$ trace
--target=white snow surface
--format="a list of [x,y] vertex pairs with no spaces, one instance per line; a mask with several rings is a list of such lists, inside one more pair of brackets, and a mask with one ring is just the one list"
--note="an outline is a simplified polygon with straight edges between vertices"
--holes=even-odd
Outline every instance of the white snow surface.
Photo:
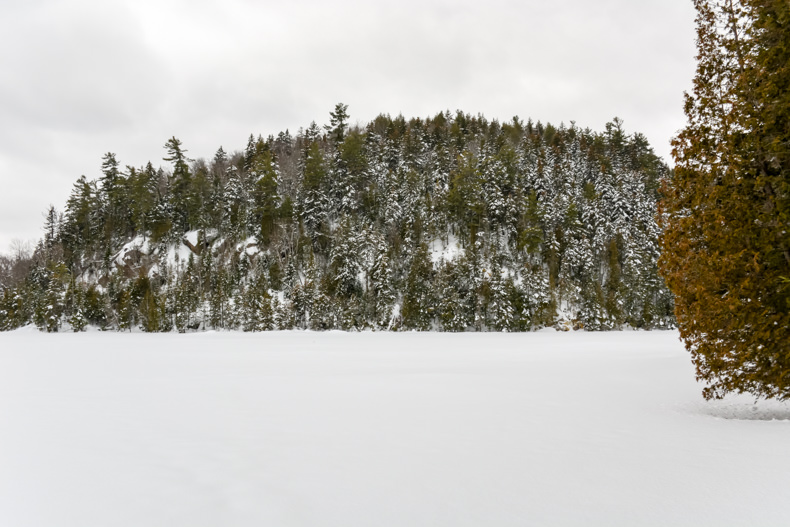
[[245,252],[249,256],[253,256],[260,251],[257,245],[257,237],[252,236],[241,242],[237,243],[236,250]]
[[149,241],[143,235],[138,235],[124,245],[115,256],[114,261],[119,264],[123,264],[124,257],[131,251],[138,250],[145,255],[150,253]]
[[0,335],[0,525],[12,527],[205,526],[790,526],[790,406],[738,396],[719,402],[703,402],[689,358],[674,332],[653,332],[485,334],[289,332],[164,334],[119,333],[45,334],[26,329]]
[[431,255],[431,261],[435,264],[445,261],[449,262],[453,260],[461,254],[463,250],[456,236],[452,235],[448,235],[447,242],[446,244],[443,239],[436,239],[431,242],[429,247]]
[[199,234],[199,230],[192,230],[194,231],[189,231],[184,234],[184,239],[188,241],[193,247],[197,246]]
[[167,245],[165,259],[169,268],[174,269],[186,267],[190,256],[192,252],[185,244],[181,243]]

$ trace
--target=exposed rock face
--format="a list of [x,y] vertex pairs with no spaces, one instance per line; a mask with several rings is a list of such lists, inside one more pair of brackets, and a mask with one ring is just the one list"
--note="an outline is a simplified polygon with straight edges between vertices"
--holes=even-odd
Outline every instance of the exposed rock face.
[[202,254],[204,250],[208,248],[219,236],[217,229],[209,229],[205,231],[192,231],[188,233],[182,238],[182,242],[189,248],[191,252],[198,256]]
[[182,240],[183,244],[189,248],[195,255],[200,256],[202,252],[206,245],[201,239],[195,244],[191,243],[189,239],[183,238]]
[[147,267],[148,256],[138,249],[134,249],[125,253],[122,258],[116,259],[116,266],[121,274],[122,273],[125,277],[132,278],[139,275],[140,270]]
[[127,278],[135,278],[141,275],[147,275],[156,260],[148,253],[148,243],[144,241],[140,243],[134,243],[138,240],[134,240],[122,248],[116,255],[112,261],[116,269],[117,273]]

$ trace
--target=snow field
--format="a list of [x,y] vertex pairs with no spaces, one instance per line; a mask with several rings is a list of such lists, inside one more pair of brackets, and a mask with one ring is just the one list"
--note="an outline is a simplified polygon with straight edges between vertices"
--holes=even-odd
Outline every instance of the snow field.
[[690,361],[675,332],[651,332],[486,334],[293,332],[165,334],[117,333],[45,334],[25,329],[0,335],[0,527],[79,526],[502,526],[531,525],[790,526],[790,406],[738,397],[710,404],[702,400]]

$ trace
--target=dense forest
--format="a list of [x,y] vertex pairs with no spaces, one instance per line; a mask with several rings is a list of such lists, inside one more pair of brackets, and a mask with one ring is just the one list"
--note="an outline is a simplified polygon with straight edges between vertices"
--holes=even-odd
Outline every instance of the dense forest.
[[165,142],[165,166],[122,167],[114,153],[103,155],[99,179],[78,178],[62,212],[51,206],[46,215],[43,237],[34,250],[0,258],[0,329],[9,330],[31,323],[45,331],[82,330],[90,324],[104,329],[157,331],[297,329],[491,331],[527,331],[551,326],[561,329],[673,328],[673,298],[657,271],[659,229],[656,208],[660,185],[670,172],[640,134],[626,134],[618,118],[602,132],[517,119],[505,123],[467,114],[444,112],[427,119],[381,116],[364,126],[350,126],[346,105],[337,104],[326,127],[313,124],[293,136],[287,131],[265,138],[251,135],[244,150],[229,153],[220,147],[211,159],[190,159],[182,142],[174,137]]

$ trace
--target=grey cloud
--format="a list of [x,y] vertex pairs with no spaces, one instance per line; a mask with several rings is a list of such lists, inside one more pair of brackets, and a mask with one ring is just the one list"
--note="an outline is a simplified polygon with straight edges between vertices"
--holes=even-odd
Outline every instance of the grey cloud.
[[161,85],[164,68],[153,52],[145,48],[140,39],[140,27],[134,24],[134,16],[125,10],[108,4],[87,6],[54,3],[43,7],[33,8],[18,14],[5,30],[4,40],[13,43],[14,52],[3,60],[4,69],[12,81],[0,84],[0,96],[3,100],[2,115],[29,127],[37,126],[70,131],[81,130],[101,133],[109,129],[132,125],[140,114],[156,109],[162,93]]
[[243,148],[249,133],[267,134],[308,125],[312,119],[323,125],[336,102],[349,104],[352,121],[368,121],[381,112],[425,117],[444,110],[462,110],[508,121],[513,116],[600,128],[615,115],[624,119],[627,130],[644,132],[661,156],[669,155],[669,139],[683,124],[682,91],[688,88],[694,67],[693,9],[688,0],[574,0],[536,1],[406,0],[399,2],[296,0],[290,2],[250,0],[161,0],[154,2],[79,0],[67,3],[6,0],[0,7],[0,143],[0,179],[7,190],[0,198],[0,251],[23,232],[39,232],[41,213],[50,202],[62,207],[73,182],[81,173],[96,178],[102,153],[114,150],[122,163],[138,166],[149,160],[161,165],[164,140],[176,134],[194,157],[210,157],[220,144],[228,150]]

